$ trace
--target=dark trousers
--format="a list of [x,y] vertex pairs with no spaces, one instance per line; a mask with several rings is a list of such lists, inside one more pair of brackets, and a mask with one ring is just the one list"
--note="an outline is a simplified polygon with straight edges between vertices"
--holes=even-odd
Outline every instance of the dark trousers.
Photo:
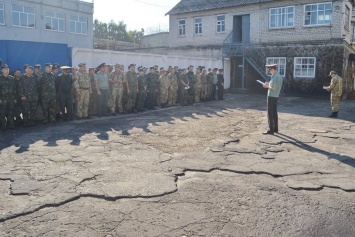
[[147,98],[146,100],[147,108],[150,109],[154,108],[156,100],[155,101],[156,97],[156,93],[155,93],[151,91],[147,93]]
[[224,91],[224,85],[220,84],[218,84],[218,99],[223,99]]
[[101,95],[98,95],[97,106],[97,112],[98,116],[103,116],[107,114],[107,105],[109,98],[109,92],[108,88],[107,90],[102,89],[101,91]]
[[277,108],[278,98],[276,97],[269,97],[269,95],[267,99],[268,117],[269,131],[273,132],[277,132],[278,130],[278,117]]
[[[74,116],[73,115],[73,100],[71,94],[61,94],[60,97],[60,107],[62,114],[64,117],[64,119],[67,119],[72,120]],[[67,110],[67,114],[65,114],[65,109]]]
[[211,100],[215,100],[216,98],[216,92],[217,84],[212,84],[212,92],[210,100],[211,98]]

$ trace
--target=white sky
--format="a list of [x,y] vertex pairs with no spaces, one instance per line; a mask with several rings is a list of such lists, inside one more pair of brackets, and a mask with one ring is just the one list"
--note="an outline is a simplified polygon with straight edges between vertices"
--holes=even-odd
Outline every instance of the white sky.
[[155,33],[159,31],[159,27],[162,30],[168,31],[169,27],[169,16],[165,16],[166,13],[177,4],[181,0],[94,0],[94,19],[98,19],[99,21],[108,23],[112,19],[117,23],[122,20],[127,26],[127,30],[140,30],[142,27],[146,33]]

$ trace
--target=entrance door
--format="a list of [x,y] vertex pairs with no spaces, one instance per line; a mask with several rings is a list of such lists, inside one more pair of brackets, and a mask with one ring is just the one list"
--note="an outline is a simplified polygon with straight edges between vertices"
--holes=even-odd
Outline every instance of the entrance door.
[[233,25],[233,42],[236,43],[250,43],[250,15],[242,15],[240,16],[234,16]]

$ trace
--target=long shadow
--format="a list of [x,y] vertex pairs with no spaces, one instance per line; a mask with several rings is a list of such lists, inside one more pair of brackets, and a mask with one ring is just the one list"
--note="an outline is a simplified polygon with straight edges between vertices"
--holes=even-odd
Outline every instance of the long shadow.
[[289,143],[307,151],[315,153],[318,153],[326,156],[330,159],[334,159],[339,161],[354,168],[355,168],[355,159],[352,157],[342,155],[322,150],[314,147],[299,140],[289,136],[282,133],[278,133],[273,135],[285,141],[289,142]]

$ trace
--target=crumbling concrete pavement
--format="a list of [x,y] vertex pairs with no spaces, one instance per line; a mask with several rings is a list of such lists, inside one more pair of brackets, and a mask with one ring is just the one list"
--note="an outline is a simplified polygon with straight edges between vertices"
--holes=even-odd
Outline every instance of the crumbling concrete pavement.
[[342,101],[338,119],[328,118],[329,100],[288,97],[281,97],[279,103],[280,133],[270,136],[261,135],[267,126],[265,97],[252,95],[229,95],[227,100],[203,103],[188,107],[176,107],[137,114],[77,121],[70,123],[59,123],[54,126],[42,126],[1,133],[0,174],[0,236],[323,236],[355,236],[355,112],[355,101]]

